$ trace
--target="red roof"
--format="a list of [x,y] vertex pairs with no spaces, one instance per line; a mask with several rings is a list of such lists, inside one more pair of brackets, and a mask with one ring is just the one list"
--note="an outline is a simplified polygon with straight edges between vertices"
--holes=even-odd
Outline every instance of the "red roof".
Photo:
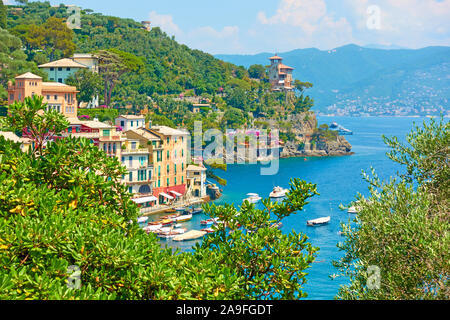
[[281,69],[289,69],[294,70],[294,68],[288,66],[283,64],[280,64],[279,67]]
[[282,58],[277,55],[274,56],[268,59],[271,60],[276,60],[281,59],[282,61]]

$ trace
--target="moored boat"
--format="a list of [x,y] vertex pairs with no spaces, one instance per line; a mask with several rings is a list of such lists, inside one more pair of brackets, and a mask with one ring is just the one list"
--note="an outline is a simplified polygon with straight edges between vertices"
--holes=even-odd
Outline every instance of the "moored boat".
[[193,217],[192,214],[188,214],[190,215],[181,215],[178,217],[172,219],[173,222],[175,223],[186,222],[192,220]]
[[261,198],[258,194],[254,193],[250,193],[246,195],[249,197],[245,199],[244,198],[243,202],[247,201],[251,203],[256,203],[260,201],[261,199],[262,201],[262,196]]
[[273,189],[273,190],[270,194],[270,198],[282,198],[286,196],[286,194],[290,191],[287,189],[282,188],[278,186]]
[[209,219],[201,221],[201,225],[212,225],[219,222],[218,218],[214,218],[216,219]]
[[321,218],[312,220],[309,220],[307,223],[308,226],[319,226],[328,224],[331,220],[331,217],[325,217]]

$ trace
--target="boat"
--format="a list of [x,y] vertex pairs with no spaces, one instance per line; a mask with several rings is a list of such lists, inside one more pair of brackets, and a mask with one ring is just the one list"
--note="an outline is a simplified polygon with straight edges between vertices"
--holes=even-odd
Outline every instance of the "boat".
[[354,206],[353,206],[348,209],[348,213],[355,214],[359,213],[358,212],[357,208]]
[[307,224],[309,226],[316,226],[325,225],[329,223],[331,219],[331,217],[323,217],[325,218],[321,218],[313,220],[308,221]]
[[163,212],[167,213],[176,213],[177,211],[173,208],[169,209],[168,209]]
[[209,219],[201,221],[201,225],[212,225],[218,223],[219,219],[218,221],[218,218],[214,218],[216,219]]
[[204,231],[193,230],[184,234],[175,236],[173,239],[175,241],[183,241],[194,240],[202,238],[208,233]]
[[172,219],[166,219],[164,220],[160,220],[162,221],[158,222],[164,226],[172,225],[174,222],[174,220]]
[[147,217],[141,217],[137,219],[138,224],[139,223],[143,223],[147,222],[149,218]]
[[178,217],[172,219],[173,222],[176,223],[185,222],[189,221],[193,218],[192,214],[188,214],[190,215],[182,215]]
[[282,198],[286,196],[286,195],[289,191],[288,189],[284,189],[278,186],[273,189],[272,193],[270,193],[270,198]]
[[155,232],[159,230],[163,227],[162,224],[159,224],[155,225],[148,225],[148,226],[143,228],[143,230],[147,232],[147,233],[154,232]]
[[247,201],[251,203],[256,203],[263,199],[257,194],[253,193],[250,193],[246,195],[249,197],[245,199],[244,198],[243,202]]
[[190,214],[194,215],[202,213],[204,210],[201,208],[193,208],[185,212],[188,214]]
[[175,209],[176,211],[177,212],[181,214],[185,213],[187,209],[184,207],[180,207]]
[[209,234],[209,233],[213,233],[216,231],[214,229],[210,228],[207,228],[200,230]]

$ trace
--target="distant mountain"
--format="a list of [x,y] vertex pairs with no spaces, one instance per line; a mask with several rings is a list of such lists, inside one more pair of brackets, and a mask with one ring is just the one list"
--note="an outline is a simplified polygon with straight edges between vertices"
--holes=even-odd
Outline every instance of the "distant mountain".
[[[429,47],[415,50],[409,49],[402,49],[390,50],[366,48],[355,45],[348,45],[331,50],[325,51],[312,48],[295,50],[277,54],[284,58],[284,63],[294,68],[294,77],[303,81],[308,81],[314,83],[314,88],[308,92],[316,101],[316,110],[326,112],[330,106],[337,105],[347,109],[352,104],[353,110],[377,100],[389,104],[389,108],[409,108],[413,110],[427,109],[422,105],[411,100],[409,88],[420,95],[420,101],[427,101],[439,108],[450,109],[448,102],[450,98],[450,76],[445,71],[450,63],[450,47]],[[216,55],[218,59],[247,67],[253,64],[269,64],[268,58],[275,53],[263,53],[254,55]],[[383,107],[375,105],[376,110]],[[408,113],[417,114],[415,110]]]

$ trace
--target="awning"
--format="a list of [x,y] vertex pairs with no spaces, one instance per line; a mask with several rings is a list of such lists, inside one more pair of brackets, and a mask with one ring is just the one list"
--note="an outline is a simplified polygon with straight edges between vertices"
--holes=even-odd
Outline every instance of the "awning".
[[135,199],[133,199],[131,200],[137,204],[141,204],[149,202],[153,202],[159,200],[156,197],[152,196],[148,197],[146,197]]
[[162,191],[159,195],[164,197],[170,200],[172,200],[175,198],[165,193],[162,193]]
[[178,197],[182,197],[183,195],[175,191],[169,191]]

